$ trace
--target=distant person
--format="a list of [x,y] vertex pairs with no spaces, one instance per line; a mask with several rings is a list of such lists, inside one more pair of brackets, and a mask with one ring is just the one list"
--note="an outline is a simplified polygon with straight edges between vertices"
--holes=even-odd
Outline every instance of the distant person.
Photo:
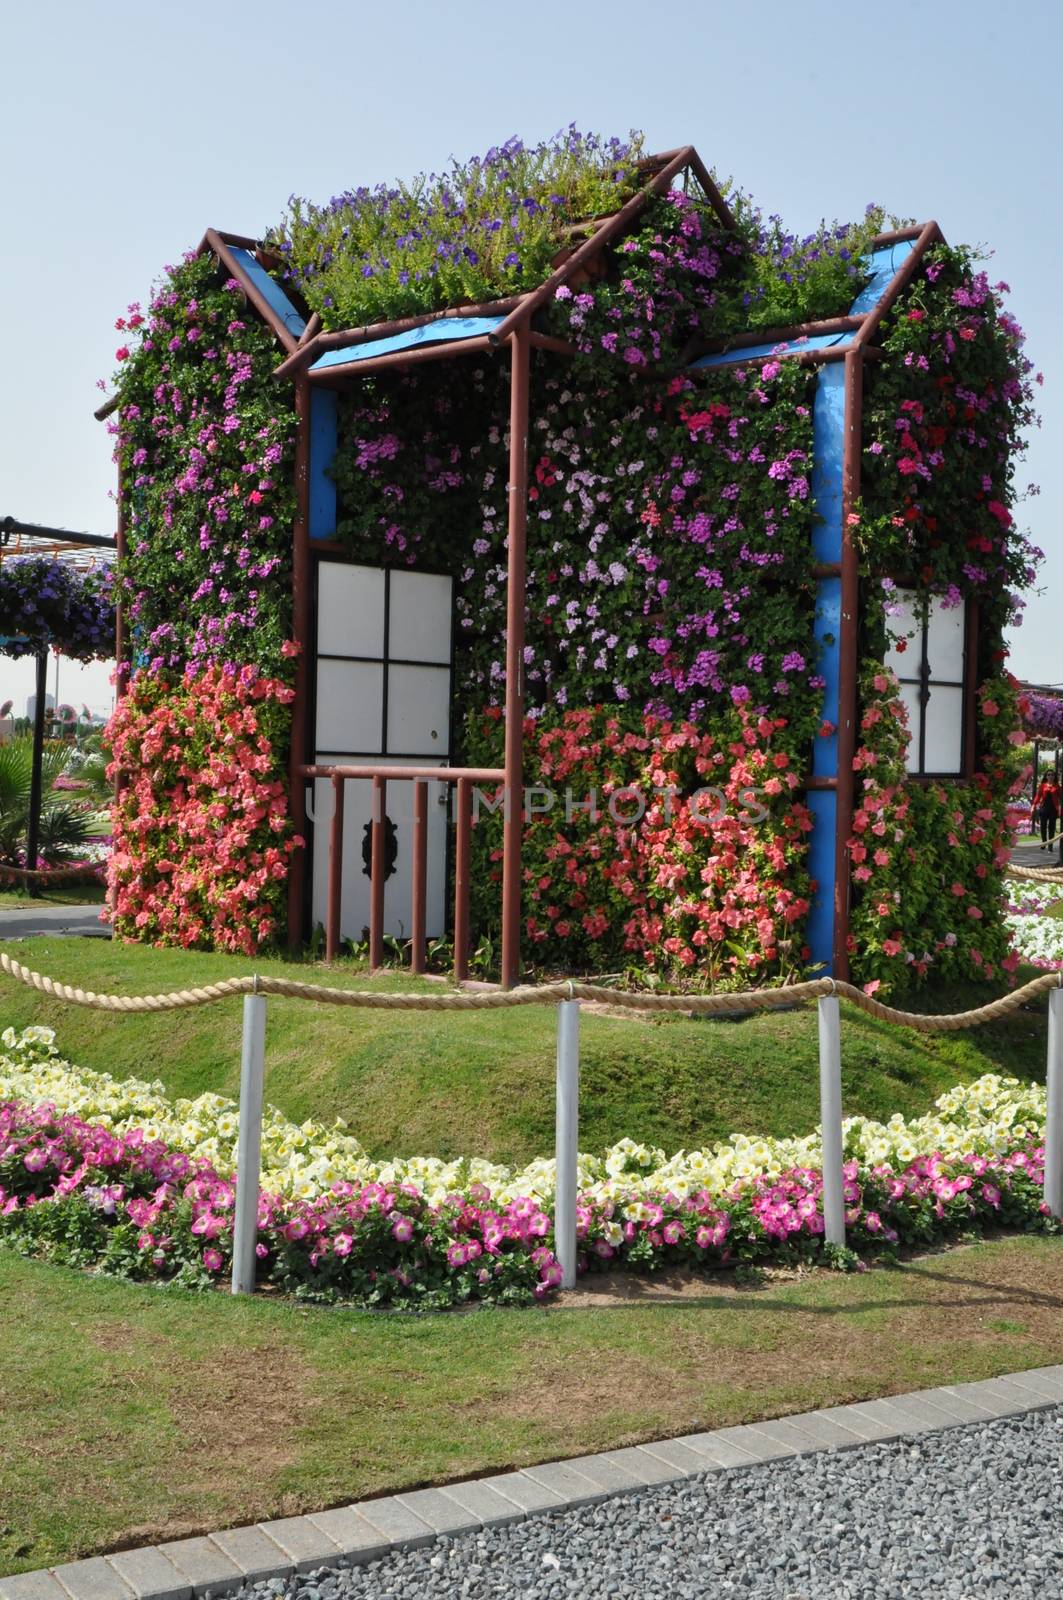
[[1040,850],[1045,851],[1053,845],[1060,813],[1060,788],[1052,774],[1041,781],[1034,797],[1033,814],[1040,825],[1041,841]]

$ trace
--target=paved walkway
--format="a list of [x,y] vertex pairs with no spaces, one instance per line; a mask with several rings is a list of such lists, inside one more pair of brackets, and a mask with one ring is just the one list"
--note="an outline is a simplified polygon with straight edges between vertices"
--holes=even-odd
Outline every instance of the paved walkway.
[[[440,1552],[458,1552],[461,1534],[487,1536],[506,1525],[543,1514],[559,1514],[691,1480],[701,1485],[723,1516],[729,1495],[742,1486],[733,1478],[725,1496],[722,1486],[726,1474],[805,1457],[838,1459],[838,1452],[1021,1417],[1063,1406],[1063,1364],[991,1380],[945,1387],[703,1433],[488,1476],[481,1479],[370,1500],[306,1516],[280,1519],[0,1579],[0,1600],[187,1600],[230,1593],[247,1584],[277,1582],[279,1589],[300,1574],[363,1566],[441,1541]],[[417,1584],[408,1580],[396,1590],[381,1570],[362,1575],[357,1591],[367,1595],[414,1594]],[[968,1486],[993,1467],[990,1456],[980,1447],[973,1461],[958,1473]],[[559,1575],[564,1555],[565,1532],[556,1525],[551,1534],[560,1554],[550,1553],[551,1571]],[[874,1489],[885,1515],[892,1488],[888,1474]],[[476,1595],[478,1589],[463,1585],[449,1592]],[[602,1593],[627,1594],[622,1584]],[[676,1529],[671,1536],[677,1550],[682,1542]],[[670,1543],[667,1527],[656,1543]],[[510,1592],[491,1583],[490,1594]],[[663,1587],[661,1595],[687,1592]],[[968,1591],[972,1600],[990,1591]]]
[[101,905],[60,905],[44,902],[39,904],[33,903],[17,910],[5,909],[0,912],[0,940],[37,936],[75,935],[84,936],[110,937],[110,927],[99,920]]
[[1060,839],[1058,835],[1051,847],[1042,851],[1039,834],[1035,836],[1022,834],[1014,842],[1011,849],[1011,859],[1012,863],[1034,868],[1053,869],[1061,866]]

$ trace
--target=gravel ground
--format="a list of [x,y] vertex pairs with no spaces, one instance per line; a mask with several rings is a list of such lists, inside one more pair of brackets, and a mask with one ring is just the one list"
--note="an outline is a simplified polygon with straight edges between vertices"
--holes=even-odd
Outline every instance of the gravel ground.
[[457,1600],[525,1600],[612,1597],[617,1600],[878,1600],[932,1594],[935,1600],[1059,1600],[1063,1595],[1063,1408],[840,1452],[831,1451],[707,1477],[448,1540],[361,1567],[244,1587],[243,1600],[392,1600]]

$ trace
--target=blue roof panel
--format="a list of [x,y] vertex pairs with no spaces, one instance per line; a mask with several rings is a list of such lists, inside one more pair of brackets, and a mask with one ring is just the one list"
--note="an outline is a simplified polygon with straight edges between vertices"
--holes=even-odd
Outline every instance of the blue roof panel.
[[[780,341],[751,345],[701,357],[690,364],[694,368],[708,368],[768,356],[780,349],[789,356],[800,351],[848,345],[854,339],[856,330],[846,332],[816,335],[804,339],[788,341],[784,346]],[[874,309],[897,272],[914,247],[914,241],[901,241],[874,251],[865,260],[871,271],[870,280],[851,305],[849,315],[863,315]]]
[[327,351],[312,364],[310,371],[318,371],[332,367],[368,360],[380,355],[415,349],[427,344],[460,341],[488,334],[500,325],[504,318],[498,317],[444,318],[391,336],[340,349]]
[[280,320],[293,336],[298,337],[305,331],[306,322],[289,300],[280,286],[259,263],[251,252],[240,247],[230,246],[231,252],[245,274],[267,301]]
[[914,241],[902,241],[873,251],[868,259],[872,274],[870,281],[853,302],[849,312],[854,315],[859,315],[872,311],[887,288],[890,282],[914,247]]

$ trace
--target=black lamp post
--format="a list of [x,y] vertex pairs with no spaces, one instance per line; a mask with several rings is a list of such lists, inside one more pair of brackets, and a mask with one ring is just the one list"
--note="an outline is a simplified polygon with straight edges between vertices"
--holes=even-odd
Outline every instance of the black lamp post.
[[[35,872],[37,865],[42,794],[42,772],[46,709],[47,649],[40,649],[36,658],[36,690],[29,809],[26,850],[26,865],[30,872]],[[27,880],[30,896],[37,896],[40,892],[35,878]]]

